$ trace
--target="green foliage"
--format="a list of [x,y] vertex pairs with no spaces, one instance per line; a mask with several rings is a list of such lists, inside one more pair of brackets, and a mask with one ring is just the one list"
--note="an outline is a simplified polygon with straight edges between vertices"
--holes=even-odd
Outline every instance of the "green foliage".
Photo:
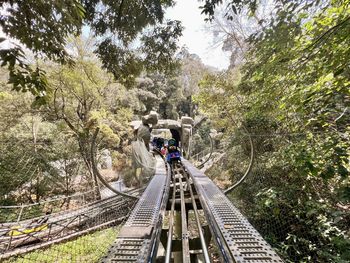
[[205,73],[211,70],[203,64],[198,56],[194,54],[190,54],[186,48],[183,48],[177,56],[180,68],[173,72],[168,72],[168,74],[158,73],[148,73],[141,77],[136,79],[136,89],[129,91],[138,97],[139,103],[136,108],[136,113],[140,115],[148,114],[150,110],[155,110],[160,114],[161,118],[177,119],[182,116],[190,116],[194,117],[197,113],[196,104],[191,97],[198,93],[198,84],[201,78]]
[[[1,109],[0,114],[1,118],[0,123],[0,173],[2,179],[0,183],[0,202],[4,204],[18,202],[32,202],[39,201],[42,197],[51,195],[55,193],[55,189],[62,183],[62,179],[58,174],[58,170],[51,163],[56,161],[54,151],[59,152],[61,149],[57,143],[55,150],[51,149],[53,139],[55,135],[55,126],[42,118],[35,108],[31,106],[33,98],[30,94],[22,94],[12,91],[5,83],[8,75],[6,71],[1,71],[1,80],[0,103]],[[60,136],[55,137],[60,139]]]
[[252,13],[256,12],[257,6],[259,1],[255,0],[232,0],[228,1],[218,0],[201,0],[201,2],[205,2],[203,6],[201,6],[202,12],[202,14],[204,14],[207,16],[206,21],[211,21],[214,19],[215,15],[215,9],[219,7],[221,5],[225,3],[226,5],[226,10],[225,17],[230,20],[232,20],[232,13],[235,14],[242,11],[242,9],[247,5]]
[[182,34],[183,27],[181,25],[180,21],[167,21],[166,24],[155,28],[149,34],[142,37],[141,40],[144,44],[142,51],[147,55],[144,60],[144,62],[148,71],[158,71],[170,72],[174,71],[178,67],[177,63],[169,63],[169,59],[173,58],[178,47],[177,44],[177,40]]
[[132,117],[132,113],[130,105],[123,105],[122,100],[119,95],[119,91],[125,92],[125,87],[114,81],[112,76],[105,71],[101,69],[99,62],[91,53],[89,46],[81,45],[81,39],[74,39],[71,45],[76,48],[78,55],[75,65],[71,67],[67,65],[54,65],[49,72],[50,79],[49,83],[54,93],[46,107],[46,114],[51,120],[63,122],[69,130],[71,135],[75,140],[78,145],[78,150],[87,171],[90,184],[96,186],[98,185],[96,174],[93,168],[93,163],[91,153],[92,146],[94,142],[92,137],[97,127],[100,129],[100,137],[103,138],[99,143],[100,147],[116,150],[120,150],[130,138],[131,134],[128,124]]
[[10,73],[2,70],[0,76],[1,81],[0,98],[0,132],[0,173],[2,179],[0,183],[0,203],[5,204],[14,204],[38,202],[53,196],[62,195],[70,195],[78,191],[85,191],[96,182],[92,171],[91,148],[93,133],[98,126],[101,132],[98,141],[99,147],[120,153],[119,170],[124,166],[127,158],[123,149],[127,146],[132,134],[128,125],[132,117],[133,109],[129,99],[138,100],[129,94],[125,103],[126,88],[120,84],[115,82],[110,74],[101,69],[100,64],[90,51],[89,42],[82,39],[72,39],[70,43],[71,48],[77,52],[75,66],[45,63],[47,70],[48,84],[53,92],[47,99],[47,103],[39,108],[32,104],[33,95],[29,93],[19,93],[12,90],[6,83]]
[[[23,51],[19,47],[11,49],[4,49],[0,50],[0,56],[3,60],[1,66],[3,67],[7,66],[9,70],[9,76],[8,83],[13,85],[13,89],[17,91],[29,91],[35,96],[37,105],[45,104],[45,98],[48,92],[47,85],[47,81],[45,76],[45,72],[41,69],[37,67],[34,69],[30,66],[26,64],[22,61],[25,57]],[[0,39],[0,43],[3,42],[4,39]]]
[[[64,47],[66,37],[70,34],[78,34],[82,25],[85,11],[82,5],[78,1],[68,0],[63,1],[46,1],[42,2],[34,1],[2,1],[2,10],[7,14],[1,16],[0,23],[3,31],[9,38],[19,40],[21,44],[38,55],[45,55],[50,59],[64,63],[69,61],[69,57]],[[2,49],[0,53],[2,62],[1,67],[7,66],[10,73],[9,83],[12,84],[15,90],[30,91],[36,98],[41,105],[44,101],[44,97],[48,91],[48,87],[44,71],[37,67],[33,69],[26,60],[22,47],[16,44],[14,47],[7,49]],[[1,42],[6,39],[2,38]]]
[[107,251],[109,247],[113,242],[117,236],[119,229],[117,228],[107,228],[109,229],[102,230],[80,237],[75,240],[60,244],[53,245],[46,249],[29,253],[23,256],[25,258],[15,258],[13,257],[10,259],[3,262],[9,263],[21,262],[52,262],[54,257],[55,262],[65,263],[72,262],[97,262]]
[[224,142],[231,147],[227,151],[229,161],[222,163],[221,172],[232,171],[232,182],[242,175],[250,150],[243,133],[252,133],[256,157],[251,175],[231,196],[253,224],[288,262],[347,262],[349,258],[348,246],[349,242],[349,177],[350,169],[349,160],[350,152],[349,131],[349,106],[350,98],[348,62],[350,57],[349,48],[350,34],[349,5],[348,1],[329,1],[318,5],[320,1],[275,1],[275,12],[270,20],[264,21],[261,30],[249,38],[250,49],[246,55],[246,61],[241,68],[219,75],[209,75],[201,82],[201,91],[197,99],[202,110],[211,117],[216,128],[224,132]]
[[[159,0],[135,1],[131,2],[110,0],[106,1],[86,0],[77,1],[73,0],[55,1],[2,1],[2,10],[6,15],[1,16],[0,23],[4,32],[11,42],[15,38],[21,45],[11,43],[10,48],[1,50],[0,54],[3,68],[5,65],[10,72],[10,79],[9,83],[13,84],[14,89],[24,91],[30,90],[40,104],[45,103],[46,97],[50,92],[44,72],[41,68],[32,66],[26,62],[22,45],[31,51],[35,56],[64,64],[74,64],[74,56],[69,55],[66,46],[68,37],[80,35],[83,25],[88,25],[95,37],[101,40],[96,43],[95,52],[102,62],[102,66],[113,74],[115,78],[127,85],[132,86],[135,77],[139,75],[144,68],[157,71],[170,71],[177,65],[171,60],[177,48],[176,44],[177,38],[181,35],[182,27],[178,21],[168,21],[163,25],[164,9],[174,4],[172,0]],[[137,39],[140,45],[134,45]]]
[[27,48],[38,54],[43,53],[50,59],[63,62],[67,60],[68,54],[64,48],[65,38],[70,34],[74,34],[78,33],[83,22],[85,10],[81,3],[75,0],[53,1],[11,1],[2,1],[2,8],[6,10],[6,15],[2,16],[0,22],[3,32],[11,38],[20,40]]
[[211,124],[209,121],[205,121],[207,122],[202,123],[198,128],[193,131],[194,135],[193,133],[191,144],[191,155],[194,155],[208,149],[211,145],[209,137]]

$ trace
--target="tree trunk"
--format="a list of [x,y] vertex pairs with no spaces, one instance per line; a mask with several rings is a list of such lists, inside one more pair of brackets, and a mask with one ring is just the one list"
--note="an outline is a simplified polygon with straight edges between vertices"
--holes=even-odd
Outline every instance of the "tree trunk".
[[85,163],[91,178],[93,187],[94,188],[95,188],[94,194],[95,192],[95,199],[101,199],[100,191],[98,182],[97,177],[92,168],[92,162],[90,152],[90,148],[91,142],[85,138],[79,138],[79,147],[81,155]]

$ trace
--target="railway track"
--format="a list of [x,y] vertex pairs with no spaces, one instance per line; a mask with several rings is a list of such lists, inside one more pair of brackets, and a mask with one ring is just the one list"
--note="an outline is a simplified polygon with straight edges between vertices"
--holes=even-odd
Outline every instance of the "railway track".
[[213,237],[217,247],[220,250],[222,262],[277,262],[283,262],[282,260],[271,247],[262,237],[217,186],[202,172],[197,169],[187,160],[183,160],[183,166],[189,174],[198,194],[199,198]]
[[212,262],[213,254],[207,247],[216,247],[212,250],[219,251],[218,255],[220,262],[269,262],[274,263],[283,262],[277,254],[229,200],[221,190],[203,173],[186,160],[179,163],[174,163],[171,167],[163,161],[161,157],[157,157],[157,167],[155,175],[144,192],[108,253],[100,262],[106,263],[115,262],[189,262]]

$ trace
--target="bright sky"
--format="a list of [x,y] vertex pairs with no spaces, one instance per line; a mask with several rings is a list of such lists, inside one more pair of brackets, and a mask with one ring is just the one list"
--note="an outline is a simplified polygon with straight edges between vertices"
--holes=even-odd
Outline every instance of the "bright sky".
[[213,45],[212,34],[209,32],[205,32],[204,27],[206,22],[204,20],[205,16],[200,14],[201,10],[199,9],[200,3],[196,0],[177,0],[175,7],[168,9],[166,13],[166,18],[180,20],[185,28],[183,32],[183,36],[180,40],[180,46],[185,45],[189,48],[190,53],[194,53],[200,56],[204,64],[210,65],[219,69],[224,69],[228,67],[229,63],[229,54],[223,52],[220,47],[213,49]]

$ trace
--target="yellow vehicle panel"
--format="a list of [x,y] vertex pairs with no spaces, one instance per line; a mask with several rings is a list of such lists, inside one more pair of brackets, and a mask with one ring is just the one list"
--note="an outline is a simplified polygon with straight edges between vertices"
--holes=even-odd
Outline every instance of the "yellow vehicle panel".
[[30,228],[21,228],[21,226],[16,226],[11,228],[11,229],[8,233],[9,236],[18,236],[26,234],[34,233],[35,232],[39,232],[44,230],[47,229],[48,225],[46,224],[44,224],[42,225]]

